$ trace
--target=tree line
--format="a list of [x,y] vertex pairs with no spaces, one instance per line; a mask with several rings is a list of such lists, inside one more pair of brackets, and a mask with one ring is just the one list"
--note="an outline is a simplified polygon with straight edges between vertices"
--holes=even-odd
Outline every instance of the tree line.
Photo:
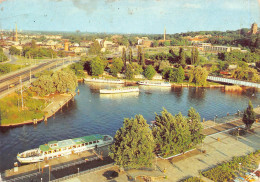
[[188,112],[188,117],[184,116],[180,113],[174,116],[165,109],[160,114],[156,114],[155,119],[155,123],[150,127],[145,120],[142,115],[137,115],[133,118],[125,118],[124,120],[123,127],[119,129],[116,133],[114,138],[114,142],[110,149],[111,149],[110,155],[112,159],[114,159],[117,165],[121,167],[128,168],[132,168],[151,167],[153,159],[155,158],[155,155],[159,155],[163,157],[167,157],[181,153],[183,153],[189,150],[194,148],[203,141],[205,137],[202,133],[202,128],[200,115],[196,111],[193,107]]

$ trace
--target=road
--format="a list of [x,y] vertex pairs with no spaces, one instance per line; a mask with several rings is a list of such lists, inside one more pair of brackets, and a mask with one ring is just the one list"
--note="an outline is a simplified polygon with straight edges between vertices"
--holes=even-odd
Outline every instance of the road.
[[55,60],[42,63],[35,67],[28,69],[30,68],[21,71],[17,73],[14,73],[8,76],[2,77],[0,77],[0,95],[4,93],[5,91],[9,90],[9,86],[12,85],[12,87],[14,87],[20,84],[21,80],[23,82],[30,80],[30,72],[31,74],[31,78],[34,78],[36,73],[40,72],[45,70],[52,69],[62,66],[65,64],[76,62],[79,60],[75,60],[71,61],[67,59],[68,60]]

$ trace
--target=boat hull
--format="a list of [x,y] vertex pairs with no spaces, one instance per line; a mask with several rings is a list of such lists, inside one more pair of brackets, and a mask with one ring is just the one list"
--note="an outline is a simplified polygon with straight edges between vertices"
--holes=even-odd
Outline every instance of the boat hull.
[[111,89],[113,90],[109,89],[101,89],[100,92],[102,94],[111,94],[124,93],[135,92],[139,92],[139,88],[136,88],[132,89],[117,89],[115,90]]
[[169,83],[152,83],[142,82],[138,82],[139,85],[149,86],[153,86],[166,87],[171,87],[171,84]]
[[94,79],[96,78],[90,79],[84,78],[84,82],[90,82],[105,83],[109,83],[120,84],[124,84],[124,81],[122,80],[116,80],[102,79]]

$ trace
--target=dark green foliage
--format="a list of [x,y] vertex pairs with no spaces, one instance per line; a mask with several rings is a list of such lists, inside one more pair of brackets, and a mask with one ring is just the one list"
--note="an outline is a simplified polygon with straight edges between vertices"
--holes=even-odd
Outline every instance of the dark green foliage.
[[179,64],[183,66],[183,68],[186,64],[186,58],[185,53],[183,49],[184,48],[180,48],[179,53]]
[[132,63],[133,59],[133,55],[132,50],[133,49],[129,48],[129,63]]
[[147,68],[145,70],[144,75],[147,79],[151,80],[154,76],[156,73],[156,72],[152,65],[151,65],[147,66]]
[[253,123],[255,122],[256,118],[255,114],[251,101],[249,100],[248,106],[245,110],[243,115],[243,119],[242,119],[247,128],[250,129]]
[[195,147],[197,144],[201,143],[204,138],[205,137],[201,134],[202,128],[200,121],[200,117],[198,113],[192,108],[189,111],[189,115],[187,118],[180,113],[174,116],[165,109],[161,112],[161,115],[156,115],[155,119],[156,121],[155,125],[152,130],[153,130],[153,134],[155,139],[156,147],[156,152],[159,153],[165,157],[182,153],[190,149]]
[[136,115],[135,118],[130,118],[132,119],[126,118],[124,121],[123,127],[118,130],[114,138],[114,142],[111,148],[111,153],[109,154],[111,158],[115,160],[116,164],[122,167],[130,169],[135,168],[149,167],[152,165],[152,161],[154,157],[153,151],[154,147],[154,141],[152,133],[148,125],[142,115]]
[[22,55],[27,58],[34,58],[32,59],[41,58],[55,58],[57,57],[57,53],[54,50],[45,48],[35,47],[33,47],[35,48],[26,46],[24,47],[23,48]]
[[79,62],[77,63],[72,63],[74,64],[70,65],[70,69],[74,72],[76,76],[80,77],[84,77],[85,75],[83,69],[84,69],[83,64],[84,66],[84,62]]
[[175,69],[171,72],[169,74],[169,79],[174,82],[181,83],[184,81],[185,77],[185,73],[183,68],[181,67],[183,66],[179,66],[179,68]]
[[91,62],[90,65],[91,69],[91,73],[93,76],[97,76],[103,74],[105,68],[105,64],[103,60],[99,57],[95,57]]
[[132,65],[131,64],[127,64],[125,71],[126,80],[127,79],[132,80],[134,77],[134,70]]
[[138,47],[137,58],[138,63],[141,65],[142,65],[142,49],[139,45]]
[[191,59],[190,57],[191,63],[192,65],[200,63],[199,62],[199,53],[197,48],[193,47],[191,51]]
[[89,52],[89,54],[93,54],[96,55],[100,54],[101,50],[101,47],[98,41],[97,40],[95,41],[94,42],[90,47]]
[[260,55],[258,54],[249,52],[245,53],[242,52],[237,50],[232,50],[234,51],[228,52],[218,53],[218,58],[224,61],[230,62],[234,62],[243,61],[248,63],[255,62],[260,59]]
[[77,78],[74,73],[71,70],[67,69],[63,69],[65,70],[58,71],[54,73],[50,73],[46,72],[46,74],[41,74],[36,81],[32,83],[32,85],[31,89],[35,92],[42,96],[52,93],[56,92],[61,93],[70,92],[74,92],[77,86]]
[[116,59],[113,59],[113,62],[111,67],[111,71],[113,76],[117,77],[117,73],[121,72],[123,68],[124,64],[125,63],[121,60],[123,59],[118,58],[114,58]]
[[188,110],[188,121],[189,129],[191,133],[191,138],[192,146],[194,146],[195,147],[196,145],[201,143],[205,137],[202,133],[202,130],[203,128],[201,124],[201,118],[199,113],[192,107]]
[[13,46],[12,45],[9,49],[9,53],[12,55],[20,55],[21,51],[20,50]]
[[205,86],[207,82],[206,80],[207,80],[208,73],[206,69],[199,66],[197,67],[191,69],[193,70],[190,70],[189,75],[189,82],[193,82],[198,86]]
[[124,64],[124,67],[126,67],[126,52],[125,48],[123,48],[122,53],[122,60]]

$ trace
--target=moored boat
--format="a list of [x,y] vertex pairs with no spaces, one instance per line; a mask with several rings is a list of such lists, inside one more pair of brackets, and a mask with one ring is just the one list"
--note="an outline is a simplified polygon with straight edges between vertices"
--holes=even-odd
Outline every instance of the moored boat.
[[167,87],[171,87],[171,84],[169,82],[165,82],[151,81],[139,81],[138,84],[140,85],[155,86]]
[[128,87],[112,88],[110,89],[100,89],[100,93],[103,94],[109,94],[122,93],[137,92],[139,92],[139,88],[137,87],[130,86]]
[[91,82],[106,83],[111,83],[120,84],[124,84],[124,81],[119,79],[110,79],[96,78],[84,78],[84,82]]
[[51,141],[47,143],[49,144],[40,145],[39,148],[28,150],[17,155],[17,160],[21,163],[32,163],[59,157],[72,154],[73,153],[77,153],[92,149],[99,147],[105,146],[111,144],[113,141],[113,137],[112,137],[108,135],[104,135],[96,134],[97,135],[93,135],[70,139],[59,141]]

